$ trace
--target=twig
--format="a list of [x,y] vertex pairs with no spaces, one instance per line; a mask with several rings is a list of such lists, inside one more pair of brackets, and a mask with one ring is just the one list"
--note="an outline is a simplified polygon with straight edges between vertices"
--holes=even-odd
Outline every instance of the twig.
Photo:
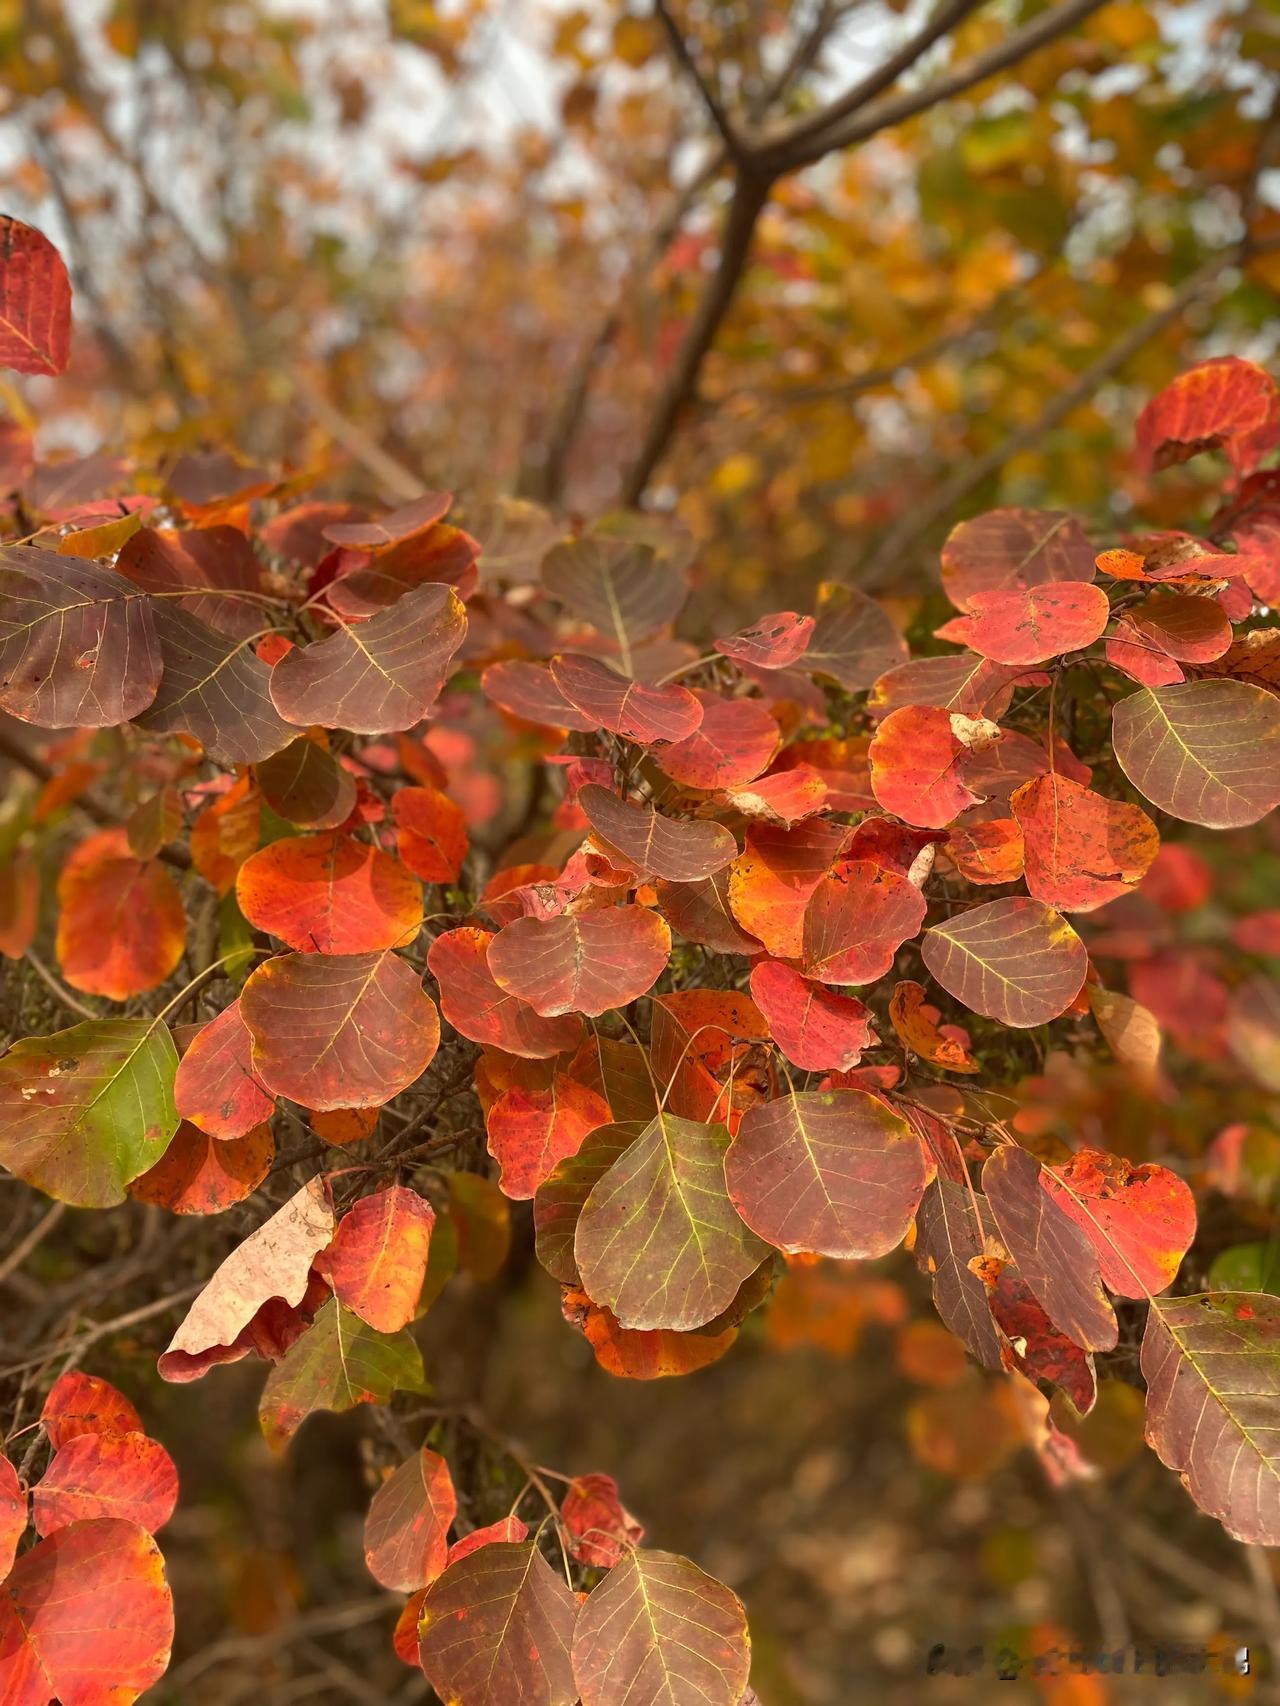
[[401,1606],[400,1597],[387,1593],[349,1606],[301,1615],[262,1634],[228,1638],[211,1644],[174,1669],[166,1679],[166,1687],[180,1696],[181,1687],[190,1684],[218,1665],[266,1652],[320,1635],[338,1633],[374,1621]]
[[32,950],[28,949],[24,957],[36,972],[40,978],[64,1007],[90,1021],[98,1021],[103,1015],[80,1000],[56,978]]
[[0,1283],[6,1282],[22,1265],[31,1253],[54,1228],[66,1212],[64,1203],[54,1202],[36,1224],[0,1262]]
[[429,489],[425,483],[379,445],[368,433],[336,406],[320,388],[304,374],[297,374],[294,383],[325,430],[390,492],[400,499],[411,501],[424,495]]
[[682,30],[675,20],[665,0],[655,0],[655,12],[667,36],[674,57],[696,89],[730,157],[740,161],[747,158],[752,151],[749,141],[739,136],[716,92],[702,72]]

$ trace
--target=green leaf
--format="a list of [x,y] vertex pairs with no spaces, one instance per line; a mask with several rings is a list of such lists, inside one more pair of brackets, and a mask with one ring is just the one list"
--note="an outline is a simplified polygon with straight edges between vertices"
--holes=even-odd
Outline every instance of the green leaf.
[[50,1036],[19,1041],[0,1062],[0,1161],[9,1171],[53,1197],[77,1207],[109,1207],[125,1200],[127,1184],[158,1163],[180,1124],[172,1093],[179,1056],[167,1027],[158,1020],[109,1019],[82,1023]]
[[724,1171],[729,1138],[725,1128],[660,1113],[592,1188],[581,1211],[575,1236],[575,1257],[584,1286],[593,1300],[611,1309],[624,1328],[692,1330],[714,1319],[731,1303],[741,1284],[769,1253],[769,1247],[745,1225],[729,1198]]
[[1280,1291],[1280,1246],[1271,1243],[1251,1242],[1224,1249],[1215,1258],[1209,1270],[1209,1282],[1212,1290],[1267,1292],[1274,1294]]
[[296,1340],[269,1375],[260,1400],[259,1417],[264,1436],[273,1450],[283,1449],[306,1418],[318,1410],[343,1413],[362,1403],[387,1403],[396,1390],[421,1391],[426,1387],[421,1352],[407,1330],[392,1334],[379,1333],[331,1298],[319,1311],[310,1327]]

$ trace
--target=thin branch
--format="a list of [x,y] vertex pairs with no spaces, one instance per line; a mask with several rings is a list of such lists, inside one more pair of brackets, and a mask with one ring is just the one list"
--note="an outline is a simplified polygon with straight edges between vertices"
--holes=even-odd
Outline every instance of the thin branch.
[[682,30],[673,16],[665,0],[655,0],[655,12],[665,32],[674,57],[697,91],[730,157],[736,160],[746,159],[752,151],[750,141],[739,136],[716,92],[702,72]]
[[[828,106],[796,122],[780,136],[770,140],[766,147],[779,150],[796,150],[807,143],[815,144],[841,122],[859,112],[872,100],[893,84],[902,73],[911,68],[929,48],[951,31],[982,4],[982,0],[948,0],[899,50]],[[821,143],[822,151],[830,144]]]
[[984,52],[970,58],[950,72],[927,83],[854,112],[846,123],[835,125],[792,146],[784,135],[774,146],[763,142],[757,156],[763,168],[780,174],[799,170],[831,152],[866,140],[888,128],[894,127],[1014,66],[1063,35],[1101,7],[1105,0],[1064,0]]
[[104,1016],[80,1000],[56,978],[52,972],[32,950],[28,949],[24,957],[41,980],[67,1010],[78,1014],[88,1021],[98,1021]]
[[56,1226],[66,1212],[66,1204],[55,1202],[28,1232],[0,1262],[0,1284],[6,1282],[22,1265],[30,1254]]
[[411,501],[424,495],[429,489],[425,483],[385,450],[361,427],[336,406],[320,388],[303,373],[294,376],[295,387],[303,396],[323,428],[393,495],[405,501]]
[[737,177],[724,228],[718,265],[690,324],[670,372],[654,406],[640,451],[624,480],[621,501],[626,508],[637,506],[674,432],[680,416],[696,392],[701,366],[734,299],[748,260],[758,218],[768,199],[771,182],[742,172]]

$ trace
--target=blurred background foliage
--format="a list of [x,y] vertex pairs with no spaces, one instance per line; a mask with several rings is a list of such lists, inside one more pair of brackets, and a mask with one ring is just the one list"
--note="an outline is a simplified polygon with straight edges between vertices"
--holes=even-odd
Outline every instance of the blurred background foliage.
[[[0,0],[0,203],[59,244],[76,279],[77,342],[66,379],[0,384],[0,473],[8,490],[62,456],[83,490],[108,478],[74,459],[125,452],[147,470],[204,447],[320,475],[327,490],[395,500],[421,484],[594,518],[632,496],[637,458],[717,266],[733,162],[649,5],[559,0]],[[891,597],[929,588],[947,527],[996,502],[1078,509],[1103,545],[1122,535],[1139,504],[1148,525],[1189,526],[1218,506],[1220,470],[1199,463],[1139,482],[1128,455],[1135,407],[1203,353],[1274,357],[1280,277],[1280,14],[1271,3],[1114,0],[1029,57],[947,101],[775,179],[723,319],[643,487],[649,507],[678,514],[697,541],[696,600],[725,632],[740,612],[798,606],[819,579],[851,580]],[[1026,1447],[1029,1427],[921,1316],[923,1293],[908,1264],[796,1266],[730,1358],[686,1382],[613,1382],[558,1321],[554,1295],[517,1236],[517,1253],[498,1285],[452,1291],[429,1320],[424,1347],[440,1391],[474,1397],[545,1462],[615,1471],[655,1544],[688,1551],[748,1598],[765,1705],[990,1700],[992,1677],[922,1678],[928,1646],[1168,1640],[1280,1651],[1280,1598],[1266,1560],[1225,1540],[1142,1447],[1134,1389],[1112,1379],[1080,1445],[1098,1477],[1062,1496]],[[158,1702],[427,1698],[389,1652],[386,1609],[362,1574],[358,1534],[366,1499],[354,1430],[318,1420],[283,1467],[270,1462],[251,1420],[256,1380],[236,1369],[212,1392],[153,1388],[147,1418],[180,1459],[186,1497],[167,1537],[183,1642]],[[1251,861],[1235,842],[1213,872],[1167,860],[1132,924],[1153,1010],[1205,1079],[1159,1107],[1067,1047],[1015,1086],[1021,1130],[1072,1132],[1135,1157],[1178,1154],[1219,1188],[1223,1248],[1273,1223],[1280,1148],[1216,1029],[1213,955],[1232,914],[1275,902],[1275,832],[1256,831]],[[758,135],[800,126],[894,51],[927,14],[895,0],[673,0],[673,14],[715,105]],[[907,76],[911,87],[999,44],[1045,10],[1030,0],[976,6]],[[998,1697],[1068,1706],[1152,1699],[1151,1684],[1021,1678]],[[1161,1706],[1266,1694],[1255,1678],[1165,1680]],[[1159,955],[1174,935],[1205,948],[1199,985],[1162,976]],[[124,1332],[97,1368],[136,1389],[150,1364]],[[122,1261],[106,1221],[80,1238],[76,1260]],[[76,1278],[52,1245],[42,1285]],[[1206,1156],[1204,1138],[1233,1122],[1238,1135]]]

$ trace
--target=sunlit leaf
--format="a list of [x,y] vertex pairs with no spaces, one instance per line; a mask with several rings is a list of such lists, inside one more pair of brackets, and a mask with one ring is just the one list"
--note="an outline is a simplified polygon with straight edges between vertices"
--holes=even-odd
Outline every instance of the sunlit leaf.
[[468,839],[465,815],[457,804],[440,790],[427,787],[403,787],[393,796],[392,809],[400,858],[408,869],[426,883],[450,883],[456,881],[468,850]]
[[82,1435],[113,1436],[143,1432],[142,1421],[137,1409],[118,1389],[99,1377],[72,1370],[61,1374],[47,1393],[40,1418],[50,1445],[57,1451],[71,1440]]
[[444,1571],[448,1552],[448,1532],[457,1510],[457,1500],[448,1465],[439,1454],[424,1448],[400,1465],[373,1496],[364,1526],[364,1557],[371,1574],[382,1586],[405,1593],[428,1585]]
[[0,1161],[9,1171],[57,1199],[82,1207],[108,1207],[124,1200],[128,1183],[151,1167],[164,1152],[179,1123],[172,1095],[178,1056],[167,1027],[159,1021],[119,1019],[85,1022],[51,1036],[19,1039],[0,1061]]
[[217,1139],[237,1139],[271,1118],[276,1101],[252,1072],[252,1037],[245,1026],[237,999],[192,1037],[178,1066],[174,1087],[175,1104],[179,1115]]
[[69,357],[72,297],[67,268],[56,248],[41,231],[9,215],[0,216],[0,365],[26,374],[57,375],[65,370]]
[[1143,408],[1135,425],[1136,461],[1141,470],[1159,469],[1180,463],[1205,450],[1223,449],[1238,472],[1247,473],[1253,465],[1253,436],[1280,426],[1280,389],[1267,371],[1235,356],[1221,356],[1200,363],[1180,375]]
[[1010,810],[1022,833],[1027,889],[1032,896],[1065,911],[1091,911],[1133,888],[1147,872],[1159,848],[1159,834],[1153,821],[1138,807],[1127,802],[1111,800],[1054,772],[1026,783],[1011,795]]
[[360,1198],[341,1219],[331,1246],[317,1260],[318,1269],[326,1278],[339,1302],[376,1330],[391,1334],[408,1325],[415,1315],[426,1274],[435,1214],[429,1202],[415,1190],[397,1184]]
[[1114,754],[1128,778],[1145,798],[1173,817],[1214,828],[1239,828],[1257,822],[1280,802],[1280,700],[1263,688],[1232,679],[1206,679],[1140,691],[1119,702],[1112,711]]
[[[213,1361],[235,1360],[218,1353],[231,1351],[262,1305],[274,1297],[297,1306],[305,1295],[314,1258],[333,1238],[334,1218],[329,1186],[319,1175],[303,1186],[226,1257],[201,1291],[159,1359],[159,1372],[166,1380],[182,1382],[201,1377],[212,1364],[207,1353],[214,1352]],[[239,1349],[239,1355],[247,1354],[247,1345]]]
[[1110,602],[1104,589],[1084,581],[1069,582],[971,594],[967,601],[967,614],[954,618],[937,631],[938,636],[962,645],[995,662],[1010,665],[1029,665],[1088,647],[1101,636],[1110,617]]
[[250,857],[241,867],[235,884],[239,908],[250,924],[301,952],[334,955],[354,955],[409,945],[421,928],[423,911],[421,884],[399,860],[361,840],[334,830],[274,841]]
[[1124,1158],[1093,1149],[1081,1149],[1063,1167],[1045,1168],[1040,1176],[1043,1189],[1082,1230],[1095,1250],[1103,1282],[1118,1295],[1141,1298],[1170,1285],[1196,1232],[1195,1200],[1187,1184],[1167,1168],[1151,1163],[1136,1166]]
[[921,950],[925,965],[945,990],[971,1010],[1016,1028],[1029,1028],[1049,1022],[1067,1009],[1078,995],[1088,968],[1088,955],[1078,936],[1060,915],[1038,901],[1010,896],[961,913],[925,932]]
[[840,995],[778,961],[762,960],[752,970],[749,987],[753,999],[768,1021],[774,1040],[790,1062],[804,1070],[844,1070],[857,1064],[863,1049],[873,1046],[872,1013],[856,998]]
[[159,1547],[143,1528],[123,1520],[101,1519],[73,1523],[48,1536],[20,1558],[0,1588],[0,1697],[16,1706],[45,1706],[54,1698],[69,1706],[128,1706],[157,1682],[168,1666],[174,1630],[173,1604]]
[[78,1521],[115,1517],[154,1533],[171,1519],[178,1497],[178,1475],[172,1459],[162,1445],[140,1432],[107,1435],[85,1432],[65,1442],[56,1451],[32,1495],[32,1518],[37,1533],[45,1537]]
[[658,760],[664,774],[687,787],[702,790],[724,789],[743,785],[758,777],[775,756],[781,737],[778,723],[758,699],[726,699],[717,694],[695,691],[694,695],[704,711],[700,725],[690,736],[663,749]]
[[588,1134],[610,1120],[610,1109],[606,1099],[567,1074],[557,1073],[548,1088],[528,1091],[516,1086],[505,1091],[488,1110],[486,1121],[489,1152],[501,1166],[500,1188],[510,1199],[530,1199],[558,1163],[576,1152]]
[[159,862],[134,858],[125,829],[102,830],[75,848],[64,865],[58,881],[59,910],[56,948],[64,977],[74,988],[120,1001],[157,987],[169,977],[181,959],[186,940],[187,921],[182,899],[174,880]]
[[805,971],[825,983],[862,985],[877,980],[890,970],[899,947],[918,934],[928,908],[921,892],[910,879],[869,860],[848,859],[822,878],[809,898],[804,915],[802,947]]
[[665,1114],[659,1114],[591,1189],[579,1216],[575,1238],[575,1260],[590,1298],[608,1307],[624,1328],[689,1330],[709,1323],[729,1305],[743,1280],[761,1263],[768,1249],[742,1222],[726,1189],[725,1164],[728,1135],[724,1129]]

